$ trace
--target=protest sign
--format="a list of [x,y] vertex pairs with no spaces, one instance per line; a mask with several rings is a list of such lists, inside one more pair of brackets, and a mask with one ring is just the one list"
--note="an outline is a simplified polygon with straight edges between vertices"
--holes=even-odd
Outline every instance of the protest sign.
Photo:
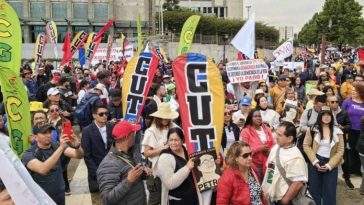
[[281,45],[274,51],[273,50],[273,55],[276,59],[278,61],[282,60],[292,55],[293,53],[293,39],[291,38],[289,39]]
[[[128,62],[132,58],[134,54],[133,47],[132,45],[129,45],[125,48],[125,52],[123,56],[122,47],[121,49],[121,47],[112,48],[111,51],[109,59],[109,61],[120,61],[121,59],[124,55],[127,60]],[[98,49],[97,49],[92,60],[91,64],[94,65],[100,62],[100,61],[107,60],[107,48],[100,48]]]
[[298,67],[304,68],[304,62],[284,62],[283,64],[283,68],[287,68],[293,71],[295,69]]
[[309,93],[312,88],[315,88],[318,83],[318,81],[312,80],[308,81],[306,81],[305,84],[305,89],[306,95]]
[[196,177],[197,187],[199,191],[200,192],[201,192],[215,188],[217,185],[218,179],[220,178],[221,172],[215,161],[217,158],[217,154],[215,148],[211,148],[209,149],[200,151],[190,154],[190,158],[193,158],[194,160],[195,165],[192,171]]
[[234,84],[235,83],[250,82],[255,81],[266,80],[266,79],[268,75],[268,66],[263,60],[257,59],[253,60],[233,61],[226,65],[226,69],[230,82]]

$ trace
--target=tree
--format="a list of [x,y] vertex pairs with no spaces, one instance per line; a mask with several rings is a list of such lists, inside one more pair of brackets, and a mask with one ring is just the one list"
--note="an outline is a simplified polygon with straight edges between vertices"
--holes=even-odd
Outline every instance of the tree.
[[[362,7],[359,3],[354,0],[326,0],[321,12],[315,14],[309,22],[304,25],[300,32],[298,36],[299,42],[308,45],[313,44],[317,45],[320,41],[321,34],[326,34],[329,42],[335,45],[337,45],[340,49],[343,45],[347,44],[355,46],[363,43],[364,39],[362,35],[364,28],[364,20],[362,17]],[[328,25],[331,19],[331,27]]]
[[168,11],[179,10],[180,8],[181,7],[177,4],[179,4],[179,0],[166,0],[165,4],[164,2],[163,5],[163,9]]

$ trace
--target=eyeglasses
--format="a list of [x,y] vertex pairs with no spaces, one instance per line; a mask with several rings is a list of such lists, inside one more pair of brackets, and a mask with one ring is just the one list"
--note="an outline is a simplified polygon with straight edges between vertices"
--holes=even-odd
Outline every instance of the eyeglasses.
[[108,112],[103,112],[96,114],[101,117],[106,116],[110,115],[109,114]]
[[330,101],[331,104],[338,103],[338,101]]
[[48,110],[52,113],[55,112],[59,112],[59,109],[57,108],[53,109]]
[[248,152],[250,153],[245,153],[241,155],[238,156],[241,157],[245,159],[249,157],[250,156],[251,157],[252,156],[252,152]]
[[230,113],[229,112],[225,112],[224,115],[225,116],[230,116]]
[[363,80],[355,80],[355,82],[363,82]]

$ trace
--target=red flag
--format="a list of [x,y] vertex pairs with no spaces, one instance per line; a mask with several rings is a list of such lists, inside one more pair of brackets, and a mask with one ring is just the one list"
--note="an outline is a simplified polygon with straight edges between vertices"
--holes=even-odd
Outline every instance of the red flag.
[[98,41],[102,36],[105,31],[112,25],[113,25],[114,21],[115,21],[114,19],[110,19],[104,27],[100,29],[98,33],[97,34],[97,35],[93,40],[92,42]]
[[62,50],[63,52],[63,57],[61,65],[64,65],[72,56],[71,52],[70,39],[70,35],[68,31],[66,34],[66,35],[63,46]]
[[357,51],[359,60],[364,60],[364,49],[360,48],[358,48]]

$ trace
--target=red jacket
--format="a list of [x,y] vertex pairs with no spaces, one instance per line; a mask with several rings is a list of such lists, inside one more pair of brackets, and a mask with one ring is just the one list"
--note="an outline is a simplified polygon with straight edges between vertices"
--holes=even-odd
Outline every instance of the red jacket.
[[[249,144],[251,149],[253,153],[252,159],[253,163],[253,168],[258,174],[257,170],[257,166],[262,166],[263,168],[263,174],[265,173],[266,169],[266,163],[269,154],[266,154],[260,151],[260,150],[263,145],[263,144],[256,130],[251,126],[247,126],[249,127],[244,128],[240,134],[240,136],[241,140]],[[275,144],[271,130],[266,126],[267,125],[262,124],[262,128],[267,138],[267,143],[266,141],[267,146],[271,149]]]
[[[217,190],[216,205],[250,205],[250,192],[248,183],[244,180],[240,174],[239,170],[228,168],[223,173],[218,182]],[[259,184],[258,176],[252,171],[253,175]],[[267,205],[262,193],[261,198],[264,205]]]

